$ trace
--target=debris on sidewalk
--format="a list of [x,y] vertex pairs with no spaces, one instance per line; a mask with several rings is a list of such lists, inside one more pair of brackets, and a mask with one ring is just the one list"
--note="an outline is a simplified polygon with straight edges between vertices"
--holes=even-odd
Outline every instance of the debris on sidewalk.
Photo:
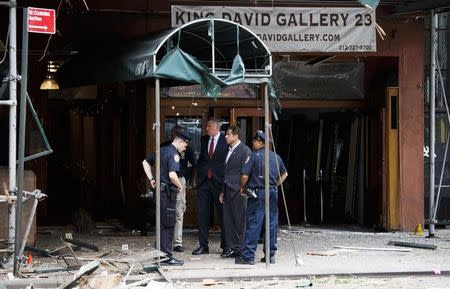
[[416,243],[408,242],[394,241],[390,241],[389,240],[388,245],[400,246],[404,247],[408,247],[424,249],[429,249],[433,250],[437,249],[437,246],[430,244]]
[[220,283],[216,281],[217,280],[211,279],[203,279],[202,282],[203,286],[212,286],[217,285]]
[[100,266],[100,262],[98,261],[94,261],[92,262],[82,266],[76,274],[74,275],[73,280],[63,283],[58,289],[66,289],[71,288],[71,286],[77,283],[77,282],[82,276],[91,274],[92,273]]
[[334,256],[336,255],[338,251],[336,250],[330,250],[328,251],[311,251],[307,252],[307,255],[316,256]]
[[99,289],[104,289],[117,288],[117,286],[121,283],[122,275],[120,274],[115,274],[111,275],[107,274],[101,274],[99,275],[91,276],[87,278],[82,278],[80,281],[79,285],[79,289],[88,289],[92,288]]
[[99,247],[95,245],[89,244],[85,242],[84,242],[74,239],[63,237],[62,240],[71,244],[77,246],[88,249],[98,252],[99,251]]
[[312,287],[313,285],[313,284],[310,280],[304,279],[297,281],[300,283],[296,285],[295,288],[299,288]]
[[296,266],[303,266],[305,263],[299,254],[297,254],[296,257]]
[[240,288],[243,289],[250,289],[263,288],[267,286],[271,286],[276,285],[280,282],[279,281],[278,279],[273,279],[275,280],[263,281],[259,282],[255,284],[249,285]]
[[411,249],[398,249],[394,248],[370,247],[361,247],[343,246],[333,246],[333,248],[342,249],[358,250],[371,251],[387,251],[406,252],[410,252],[413,250]]

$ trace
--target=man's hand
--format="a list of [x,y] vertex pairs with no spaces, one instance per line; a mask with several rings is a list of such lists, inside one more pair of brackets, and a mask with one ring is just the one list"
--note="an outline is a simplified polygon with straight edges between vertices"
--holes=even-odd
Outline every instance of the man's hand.
[[152,188],[156,188],[156,180],[155,179],[151,179],[150,182]]
[[224,193],[223,192],[219,194],[219,201],[222,205],[224,202]]
[[240,195],[243,197],[247,196],[246,195],[244,188],[240,188]]

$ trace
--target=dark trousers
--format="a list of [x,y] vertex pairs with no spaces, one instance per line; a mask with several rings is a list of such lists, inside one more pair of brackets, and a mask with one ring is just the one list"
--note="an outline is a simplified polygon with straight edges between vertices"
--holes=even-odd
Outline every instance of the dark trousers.
[[[257,199],[253,199],[249,198],[247,202],[246,219],[245,241],[241,251],[241,255],[244,260],[254,260],[258,241],[261,229],[264,224],[265,208],[265,202],[264,191],[259,191]],[[278,223],[278,195],[276,189],[271,189],[270,192],[269,205],[270,209],[269,213],[270,225],[269,223],[270,247],[270,256],[274,256],[277,249],[276,246],[276,234]]]
[[223,207],[220,203],[218,199],[219,191],[220,186],[216,185],[213,181],[205,181],[198,187],[197,194],[198,224],[198,230],[199,246],[207,248],[208,246],[208,240],[211,212],[215,211],[210,209],[213,207],[216,207],[218,215],[220,230],[221,238],[221,242],[220,246],[222,249],[226,249],[225,232],[223,226]]
[[175,209],[176,205],[176,201],[172,201],[170,200],[166,191],[162,191],[161,194],[161,207],[160,211],[161,221],[160,231],[161,251],[167,254],[168,257],[172,256],[172,244],[176,215],[176,211]]
[[223,212],[225,233],[226,239],[226,246],[239,253],[244,241],[245,225],[245,220],[247,201],[246,197],[241,196],[239,192],[235,192],[225,189],[224,196]]

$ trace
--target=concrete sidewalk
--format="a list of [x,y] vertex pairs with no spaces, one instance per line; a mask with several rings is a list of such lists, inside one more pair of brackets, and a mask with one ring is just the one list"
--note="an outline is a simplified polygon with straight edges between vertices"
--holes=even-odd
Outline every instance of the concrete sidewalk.
[[[429,239],[423,236],[415,236],[410,233],[375,233],[352,227],[337,227],[331,228],[309,227],[300,227],[296,226],[291,233],[284,227],[280,228],[278,235],[278,250],[276,256],[276,264],[271,265],[267,269],[265,263],[258,262],[263,255],[262,245],[258,245],[257,258],[257,264],[253,266],[245,265],[235,265],[233,259],[224,259],[220,257],[221,250],[218,246],[218,235],[214,236],[213,241],[214,246],[210,247],[210,255],[192,256],[190,250],[196,246],[194,235],[189,233],[185,252],[175,255],[185,260],[185,266],[176,268],[167,268],[169,278],[184,280],[199,280],[206,277],[211,278],[232,280],[245,278],[254,279],[263,276],[274,276],[289,278],[296,276],[353,275],[362,275],[371,276],[387,274],[395,274],[418,273],[429,274],[450,272],[450,230],[440,230],[436,233],[437,238]],[[408,248],[387,245],[389,241],[397,241],[430,244],[438,246],[436,250],[410,248],[411,252],[337,249],[333,246],[398,249],[408,249]],[[308,255],[308,252],[332,254],[334,256],[326,256]],[[303,265],[297,267],[295,255],[302,257]]]
[[[295,226],[290,233],[286,227],[280,227],[278,234],[278,250],[276,256],[276,263],[268,267],[258,260],[263,256],[262,245],[258,246],[256,266],[234,264],[234,259],[220,258],[219,233],[210,234],[210,254],[194,256],[190,253],[197,247],[197,235],[195,230],[186,230],[184,237],[185,253],[175,253],[176,257],[184,260],[186,265],[178,267],[162,267],[165,277],[174,281],[182,281],[193,282],[208,278],[225,281],[269,279],[275,277],[282,279],[300,279],[305,277],[316,276],[405,276],[417,275],[430,276],[438,274],[446,275],[450,273],[450,230],[437,230],[435,238],[429,239],[424,236],[416,236],[411,233],[398,232],[392,233],[374,233],[361,228],[351,226],[319,227],[307,227]],[[75,239],[97,245],[101,252],[94,252],[84,249],[76,252],[77,257],[88,259],[109,252],[105,258],[120,259],[132,254],[151,251],[155,240],[154,233],[147,237],[140,236],[138,231],[123,230],[118,232],[97,231],[93,234],[72,234]],[[52,249],[61,245],[59,238],[63,233],[70,232],[70,228],[38,228],[47,234],[38,234],[36,248]],[[333,246],[399,249],[409,249],[407,248],[387,245],[389,241],[399,241],[437,245],[437,250],[419,249],[411,248],[411,252],[379,251],[369,249],[361,250],[337,249]],[[61,266],[61,263],[52,258],[34,256],[34,268]],[[47,282],[72,278],[74,272],[45,273]],[[136,264],[133,279],[137,279],[152,276],[156,279],[161,277],[156,273],[137,275],[141,269],[140,264]],[[296,266],[295,254],[299,255],[304,263],[300,266]],[[308,255],[308,252],[323,253],[331,256]],[[31,279],[43,274],[29,274],[27,278]],[[0,272],[0,279],[4,279],[7,274]],[[123,245],[128,245],[128,251],[122,251]]]

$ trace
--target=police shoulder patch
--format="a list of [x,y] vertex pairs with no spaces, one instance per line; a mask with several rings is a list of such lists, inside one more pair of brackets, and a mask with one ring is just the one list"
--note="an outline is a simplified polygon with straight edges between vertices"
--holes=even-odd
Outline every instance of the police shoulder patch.
[[177,162],[177,164],[180,160],[180,156],[177,154],[175,154],[174,157],[175,162]]

